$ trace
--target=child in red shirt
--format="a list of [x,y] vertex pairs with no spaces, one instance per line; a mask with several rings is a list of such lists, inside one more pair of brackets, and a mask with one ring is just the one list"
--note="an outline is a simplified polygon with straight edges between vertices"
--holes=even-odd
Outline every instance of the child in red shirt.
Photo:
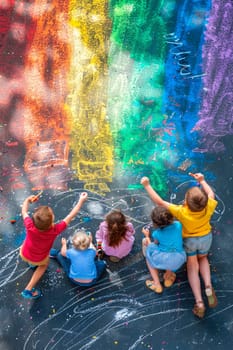
[[26,229],[26,237],[20,249],[20,255],[22,259],[32,266],[36,268],[29,282],[21,294],[25,298],[29,298],[36,299],[42,295],[41,291],[34,287],[38,282],[47,269],[49,262],[49,252],[56,238],[61,232],[65,230],[75,216],[77,215],[88,196],[86,192],[82,192],[80,196],[79,201],[65,218],[57,224],[54,224],[54,214],[52,209],[47,206],[41,206],[36,209],[31,218],[29,217],[28,212],[29,204],[35,201],[35,196],[30,196],[24,200],[22,208],[22,216],[24,220],[24,224]]

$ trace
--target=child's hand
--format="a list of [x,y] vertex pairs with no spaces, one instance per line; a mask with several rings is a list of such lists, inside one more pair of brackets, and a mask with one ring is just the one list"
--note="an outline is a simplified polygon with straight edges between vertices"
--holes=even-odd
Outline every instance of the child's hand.
[[30,195],[30,196],[26,198],[26,201],[30,203],[33,203],[35,200],[35,195]]
[[40,191],[37,195],[33,195],[33,198],[29,201],[32,203],[37,201],[40,197],[43,192],[44,191]]
[[67,243],[67,242],[66,238],[62,237],[61,239],[61,243],[62,245],[66,245]]
[[193,178],[199,182],[203,181],[204,179],[204,175],[201,173],[189,173],[189,175],[193,177]]
[[87,200],[88,196],[87,192],[82,192],[80,195],[79,201],[82,201],[83,202]]
[[149,229],[143,227],[142,229],[142,233],[146,236],[144,237],[149,237],[150,236],[150,232]]
[[150,181],[148,177],[142,177],[141,181],[139,182],[144,186],[151,184],[150,183]]

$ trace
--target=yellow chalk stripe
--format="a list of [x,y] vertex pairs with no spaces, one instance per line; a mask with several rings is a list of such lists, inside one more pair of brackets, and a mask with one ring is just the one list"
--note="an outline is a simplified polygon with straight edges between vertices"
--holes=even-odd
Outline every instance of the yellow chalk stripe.
[[72,125],[72,139],[71,146],[73,157],[72,162],[72,166],[75,170],[79,179],[85,182],[84,188],[98,193],[103,194],[109,190],[107,183],[112,181],[113,171],[113,152],[112,137],[109,123],[106,116],[107,86],[107,78],[108,68],[107,64],[108,44],[108,40],[111,28],[107,10],[108,0],[92,0],[87,2],[86,0],[71,0],[69,8],[69,17],[71,29],[71,45],[73,49],[69,78],[69,94],[67,101],[73,118]]

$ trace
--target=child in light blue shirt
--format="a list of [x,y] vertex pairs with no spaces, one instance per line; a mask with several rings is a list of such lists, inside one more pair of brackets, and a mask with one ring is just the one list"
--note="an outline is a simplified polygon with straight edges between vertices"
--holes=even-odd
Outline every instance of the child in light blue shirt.
[[92,236],[87,234],[85,231],[80,230],[75,233],[72,239],[72,248],[68,249],[67,246],[67,240],[64,238],[62,238],[61,243],[61,250],[60,252],[54,249],[51,250],[50,255],[51,258],[56,258],[59,262],[63,268],[65,272],[69,278],[74,284],[82,286],[93,286],[102,275],[106,269],[106,262],[103,260],[96,260],[96,249],[92,243]]
[[146,261],[152,280],[146,280],[146,286],[150,289],[157,293],[162,293],[163,289],[159,279],[158,270],[166,270],[163,276],[164,280],[164,287],[171,287],[177,277],[175,271],[179,269],[186,261],[186,254],[183,247],[182,234],[182,226],[180,222],[176,221],[172,214],[165,208],[160,206],[154,208],[151,214],[151,218],[153,223],[152,242],[151,239],[149,229],[143,228],[142,231],[145,236],[142,243],[143,252],[146,258]]

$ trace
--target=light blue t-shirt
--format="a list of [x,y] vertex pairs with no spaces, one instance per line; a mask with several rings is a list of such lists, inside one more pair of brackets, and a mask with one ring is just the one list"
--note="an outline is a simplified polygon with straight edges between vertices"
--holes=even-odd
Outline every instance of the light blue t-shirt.
[[160,251],[165,252],[180,252],[184,251],[183,245],[182,234],[182,226],[180,222],[176,221],[173,222],[173,223],[163,228],[155,229],[152,233],[152,237],[153,239],[158,241],[158,247]]
[[70,278],[83,279],[92,279],[96,278],[97,274],[95,262],[96,251],[93,249],[89,248],[86,250],[78,250],[73,248],[66,250],[66,257],[70,259],[71,261],[70,271],[69,276]]

